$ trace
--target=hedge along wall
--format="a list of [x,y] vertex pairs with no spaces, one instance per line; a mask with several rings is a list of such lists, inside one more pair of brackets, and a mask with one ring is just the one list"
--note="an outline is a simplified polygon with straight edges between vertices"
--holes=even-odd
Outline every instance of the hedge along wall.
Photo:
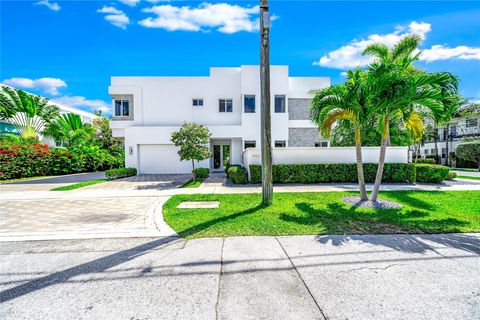
[[[353,182],[357,182],[357,171],[356,164],[279,164],[273,166],[273,183],[308,183]],[[410,163],[386,163],[384,169],[382,182],[416,182],[416,169],[414,164]],[[377,168],[377,164],[367,163],[363,165],[364,169],[365,179],[368,182],[374,182]],[[251,183],[261,183],[261,165],[250,165]]]

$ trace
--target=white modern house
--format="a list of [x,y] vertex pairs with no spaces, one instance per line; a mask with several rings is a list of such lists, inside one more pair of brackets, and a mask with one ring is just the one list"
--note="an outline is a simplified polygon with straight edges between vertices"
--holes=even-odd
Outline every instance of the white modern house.
[[[113,136],[124,138],[126,159],[125,167],[135,167],[140,174],[191,173],[191,162],[179,160],[178,150],[170,141],[172,132],[178,131],[184,122],[195,122],[207,126],[211,133],[210,148],[213,154],[212,158],[198,163],[195,167],[206,167],[214,171],[222,171],[227,163],[248,165],[258,163],[260,159],[260,76],[259,66],[246,65],[234,68],[210,68],[210,76],[188,77],[112,77],[109,92],[112,98],[112,118],[111,125]],[[317,127],[308,120],[311,101],[316,92],[330,85],[330,77],[290,77],[288,66],[271,66],[271,111],[273,158],[274,163],[311,163],[332,162],[355,163],[354,148],[329,148],[329,142],[321,137]],[[387,152],[387,162],[408,162],[408,154],[406,146]],[[378,148],[373,148],[371,152],[366,150],[365,158],[378,159]]]
[[426,157],[430,155],[436,155],[436,150],[438,150],[438,155],[440,156],[442,164],[446,164],[447,152],[448,148],[448,154],[455,151],[457,146],[462,143],[467,141],[471,141],[476,139],[480,139],[480,114],[474,114],[461,118],[451,119],[447,130],[447,126],[442,126],[438,128],[438,134],[437,149],[435,149],[435,143],[433,139],[430,140],[420,147],[420,157]]

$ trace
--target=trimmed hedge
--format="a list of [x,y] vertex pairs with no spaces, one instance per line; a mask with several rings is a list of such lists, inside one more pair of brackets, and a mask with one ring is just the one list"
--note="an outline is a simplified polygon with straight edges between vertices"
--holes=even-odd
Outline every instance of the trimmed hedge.
[[419,182],[437,183],[441,182],[447,178],[449,173],[449,167],[439,165],[417,164],[416,167],[416,177],[417,175],[416,181]]
[[236,165],[232,166],[228,169],[228,176],[234,184],[246,184],[248,181],[248,175],[247,171],[244,167]]
[[134,176],[138,173],[137,172],[136,168],[119,168],[117,169],[113,169],[107,170],[106,169],[105,174],[108,179],[116,179],[123,178],[127,177]]
[[[357,182],[357,171],[356,164],[281,164],[277,165],[273,165],[273,183],[320,183],[343,182]],[[415,168],[415,164],[391,163],[386,163],[384,169],[383,182],[415,182],[416,173]],[[365,180],[368,182],[374,182],[377,168],[377,164],[365,163],[364,170]],[[261,165],[250,165],[251,183],[261,183]]]
[[418,164],[432,164],[430,165],[436,164],[436,160],[433,158],[420,158],[418,159],[417,159],[415,163]]
[[208,178],[209,174],[210,174],[210,170],[207,168],[195,168],[193,171],[194,177],[197,179],[204,179]]
[[446,180],[452,180],[456,178],[457,178],[457,173],[453,172],[450,171],[447,176]]

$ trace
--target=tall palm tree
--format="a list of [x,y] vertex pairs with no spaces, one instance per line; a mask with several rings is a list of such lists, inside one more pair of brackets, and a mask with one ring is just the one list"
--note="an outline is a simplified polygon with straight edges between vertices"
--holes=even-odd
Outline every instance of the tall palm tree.
[[364,85],[365,79],[365,73],[359,69],[352,71],[348,71],[346,84],[332,86],[327,88],[316,94],[312,102],[310,114],[310,118],[312,122],[316,123],[323,137],[329,138],[333,127],[336,123],[343,120],[351,122],[355,129],[356,162],[359,188],[361,200],[368,200],[368,196],[366,191],[363,167],[361,143],[362,145],[361,130],[362,123],[367,117],[367,106],[366,106],[368,95]]
[[48,104],[48,99],[46,99],[37,95],[30,94],[18,89],[13,89],[3,85],[0,91],[0,116],[2,120],[5,120],[12,124],[23,138],[37,138],[44,128],[59,115],[59,108],[56,106]]
[[379,123],[382,138],[378,165],[376,177],[370,200],[377,201],[384,169],[386,149],[389,132],[389,125],[391,120],[397,120],[411,130],[414,135],[420,135],[423,131],[423,123],[416,110],[429,110],[433,115],[437,116],[443,111],[442,90],[454,90],[458,85],[457,78],[449,73],[426,73],[415,68],[412,63],[418,59],[421,53],[418,49],[420,37],[415,34],[402,39],[391,49],[382,44],[372,44],[365,49],[364,53],[373,56],[376,60],[367,68],[370,77],[371,111],[379,117]]

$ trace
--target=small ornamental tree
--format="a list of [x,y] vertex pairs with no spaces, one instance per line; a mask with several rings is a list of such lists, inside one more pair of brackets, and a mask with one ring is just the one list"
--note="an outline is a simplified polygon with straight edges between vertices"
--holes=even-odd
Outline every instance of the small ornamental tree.
[[209,138],[212,136],[207,127],[199,124],[185,122],[178,132],[172,132],[171,140],[179,149],[178,153],[180,157],[180,160],[192,160],[192,173],[195,168],[194,162],[204,160],[209,158],[213,155],[209,150]]

